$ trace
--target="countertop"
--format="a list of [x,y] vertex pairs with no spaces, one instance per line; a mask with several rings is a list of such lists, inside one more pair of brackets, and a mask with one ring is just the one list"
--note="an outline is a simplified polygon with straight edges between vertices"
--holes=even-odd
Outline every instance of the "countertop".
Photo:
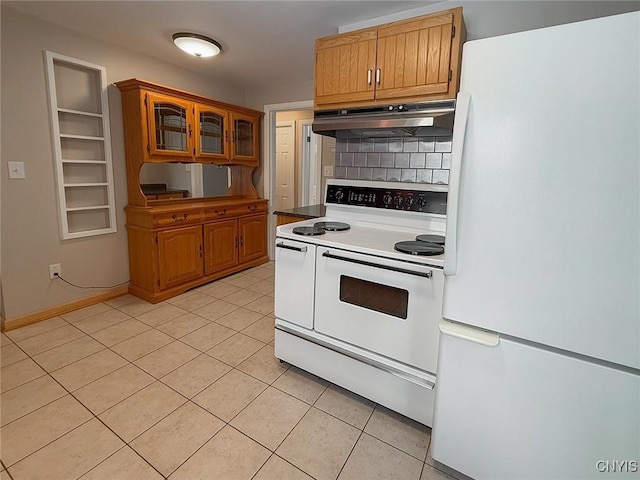
[[323,217],[325,216],[325,204],[317,204],[315,205],[301,207],[285,210],[278,210],[273,212],[274,215],[296,217],[307,219]]

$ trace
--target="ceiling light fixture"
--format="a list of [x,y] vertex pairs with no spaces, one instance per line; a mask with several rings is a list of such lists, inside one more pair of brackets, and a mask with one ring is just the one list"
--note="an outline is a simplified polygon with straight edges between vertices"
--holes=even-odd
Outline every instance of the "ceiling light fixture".
[[199,58],[202,57],[209,57],[218,55],[221,51],[221,45],[216,41],[208,37],[197,34],[184,32],[174,33],[172,37],[174,44],[179,48],[184,51]]

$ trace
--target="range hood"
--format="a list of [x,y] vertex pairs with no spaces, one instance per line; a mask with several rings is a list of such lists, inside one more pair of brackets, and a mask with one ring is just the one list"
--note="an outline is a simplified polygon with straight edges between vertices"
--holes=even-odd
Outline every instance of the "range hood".
[[337,138],[346,138],[363,137],[367,138],[448,135],[452,133],[455,104],[455,100],[436,101],[389,105],[381,105],[369,107],[357,107],[333,110],[327,110],[315,111],[312,129],[314,133]]

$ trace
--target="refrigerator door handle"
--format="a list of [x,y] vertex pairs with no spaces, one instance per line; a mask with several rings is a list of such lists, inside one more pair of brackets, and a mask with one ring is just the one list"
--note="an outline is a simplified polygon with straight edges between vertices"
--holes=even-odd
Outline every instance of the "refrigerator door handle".
[[452,140],[452,162],[450,172],[450,178],[447,205],[447,218],[445,248],[446,252],[443,271],[445,276],[451,276],[456,274],[457,270],[457,224],[459,193],[460,187],[461,166],[469,107],[470,103],[470,95],[464,92],[460,92],[457,97]]
[[500,338],[499,334],[475,328],[441,319],[439,323],[439,329],[442,334],[458,338],[485,346],[494,347],[498,345]]

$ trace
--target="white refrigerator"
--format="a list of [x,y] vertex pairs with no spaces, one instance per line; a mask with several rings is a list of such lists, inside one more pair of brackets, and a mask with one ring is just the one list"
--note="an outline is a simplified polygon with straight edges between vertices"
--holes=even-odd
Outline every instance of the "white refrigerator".
[[464,45],[460,93],[456,110],[447,224],[444,297],[432,448],[432,458],[476,479],[535,479],[640,478],[640,13],[632,13],[469,42]]

